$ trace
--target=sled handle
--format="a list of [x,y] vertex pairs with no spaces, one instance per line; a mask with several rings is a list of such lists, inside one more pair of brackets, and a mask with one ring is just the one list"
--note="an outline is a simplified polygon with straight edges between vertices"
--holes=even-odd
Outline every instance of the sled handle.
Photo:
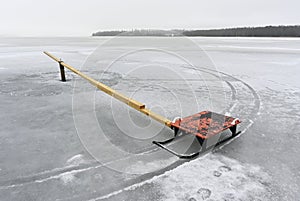
[[[90,82],[90,83],[102,91],[111,96],[122,102],[135,109],[141,112],[155,120],[169,127],[171,127],[172,122],[168,119],[160,115],[153,112],[146,108],[145,104],[139,102],[124,95],[120,93],[100,82],[95,80],[92,78],[84,74],[78,70],[67,64],[51,54],[45,51],[44,52],[45,54],[54,60],[59,63],[60,67],[64,67],[68,69],[78,75]],[[62,70],[64,69],[60,68],[62,72]]]

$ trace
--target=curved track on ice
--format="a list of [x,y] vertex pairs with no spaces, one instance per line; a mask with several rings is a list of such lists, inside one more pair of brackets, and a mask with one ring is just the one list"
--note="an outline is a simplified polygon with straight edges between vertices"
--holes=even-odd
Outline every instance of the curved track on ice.
[[[243,133],[252,125],[256,118],[259,113],[261,104],[260,99],[258,95],[254,89],[249,85],[241,80],[229,74],[212,71],[213,70],[202,68],[204,69],[198,70],[218,77],[217,73],[220,73],[222,78],[223,82],[227,84],[231,91],[231,101],[226,111],[229,111],[230,113],[239,114],[239,118],[243,120],[243,122],[240,127]],[[72,173],[82,173],[91,171],[96,170],[103,167],[108,164],[100,164],[96,162],[80,165],[53,169],[48,171],[41,172],[30,176],[19,178],[14,180],[6,181],[2,181],[0,184],[0,189],[4,190],[7,189],[14,189],[19,187],[23,187],[27,185],[39,185],[46,182],[57,179],[67,174]],[[140,181],[145,180],[152,177],[163,173],[168,170],[172,169],[185,162],[184,160],[178,160],[169,166],[158,171],[152,172],[145,175],[141,175],[127,181],[123,183],[119,186],[108,186],[103,190],[94,195],[90,196],[95,197],[103,196],[112,192],[117,191]],[[161,150],[154,145],[149,148],[138,151],[140,155],[150,152],[155,152]],[[83,196],[79,194],[69,199],[78,199],[85,198],[86,195]],[[114,161],[110,161],[109,163],[118,163],[118,159]],[[114,180],[110,182],[115,183]]]

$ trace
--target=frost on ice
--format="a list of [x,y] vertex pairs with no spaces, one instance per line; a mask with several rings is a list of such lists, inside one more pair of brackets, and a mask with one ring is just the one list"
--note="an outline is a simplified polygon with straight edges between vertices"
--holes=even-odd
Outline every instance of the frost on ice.
[[248,164],[242,164],[235,160],[216,154],[210,154],[205,157],[192,161],[183,165],[156,178],[153,183],[160,186],[161,192],[164,197],[163,200],[169,201],[180,200],[211,200],[268,200],[271,195],[270,190],[270,177],[260,167]]

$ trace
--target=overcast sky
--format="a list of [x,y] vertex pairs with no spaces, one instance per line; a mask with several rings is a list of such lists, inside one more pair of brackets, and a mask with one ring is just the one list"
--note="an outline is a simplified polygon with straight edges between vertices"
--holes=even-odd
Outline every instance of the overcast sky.
[[144,28],[171,29],[177,28],[182,29],[200,29],[243,26],[274,25],[291,25],[300,24],[300,0],[184,0],[88,0],[2,0],[0,8],[0,36],[88,36],[97,31],[106,30]]

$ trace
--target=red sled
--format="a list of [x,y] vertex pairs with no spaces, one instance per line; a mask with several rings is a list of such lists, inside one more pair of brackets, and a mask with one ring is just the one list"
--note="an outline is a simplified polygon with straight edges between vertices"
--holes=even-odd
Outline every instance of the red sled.
[[[213,146],[214,147],[220,145],[233,138],[242,132],[237,132],[237,125],[242,122],[239,119],[227,116],[209,111],[203,111],[201,112],[184,118],[180,118],[173,122],[171,127],[174,131],[174,137],[164,141],[158,142],[160,141],[153,141],[153,143],[173,154],[181,158],[192,158],[198,156],[200,153],[205,151]],[[201,146],[201,151],[188,154],[180,154],[166,147],[165,145],[170,143],[177,137],[180,132],[184,135],[187,134],[191,134],[195,136]],[[228,129],[231,131],[231,136],[224,139],[211,146],[207,146],[207,141],[211,138],[221,133]]]

